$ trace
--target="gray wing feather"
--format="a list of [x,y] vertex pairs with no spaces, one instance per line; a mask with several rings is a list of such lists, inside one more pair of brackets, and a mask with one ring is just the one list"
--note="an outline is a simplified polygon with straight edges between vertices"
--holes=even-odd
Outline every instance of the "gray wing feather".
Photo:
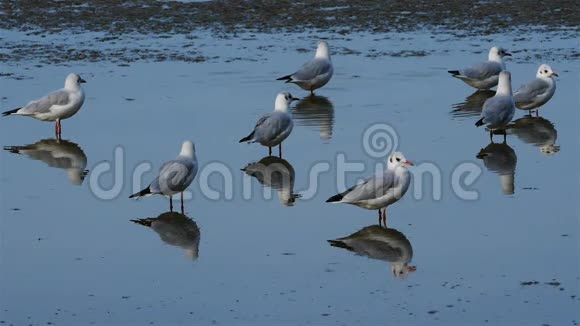
[[160,169],[159,176],[152,182],[151,187],[152,192],[157,192],[169,189],[175,191],[182,191],[188,187],[197,172],[197,165],[192,159],[182,159],[178,158],[178,159],[164,163]]
[[331,65],[329,60],[316,58],[311,60],[306,63],[297,71],[292,75],[292,81],[303,81],[310,80],[318,76],[326,73],[330,71]]
[[508,108],[513,105],[511,98],[508,96],[494,96],[486,101],[483,107],[482,114],[484,118],[484,122],[493,125],[500,124],[507,119],[509,114],[513,114],[513,112]]
[[364,200],[375,199],[384,195],[395,186],[395,181],[394,174],[390,171],[384,171],[373,176],[367,179],[362,183],[355,186],[349,189],[343,193],[343,200],[347,202],[354,202]]
[[484,80],[492,76],[497,75],[502,71],[502,65],[496,62],[487,61],[462,70],[460,71],[462,75],[471,79],[480,80]]
[[50,108],[54,105],[65,105],[69,103],[69,94],[66,90],[62,89],[51,93],[37,100],[32,101],[28,103],[25,107],[21,109],[18,113],[23,114],[30,114],[45,113],[50,112]]
[[255,128],[256,136],[257,140],[265,140],[267,141],[275,139],[277,137],[291,125],[291,119],[288,114],[284,114],[276,112],[274,112],[263,117],[259,120]]
[[514,94],[514,101],[518,103],[525,104],[530,104],[536,96],[538,96],[546,92],[549,88],[549,84],[541,79],[535,79],[519,88]]

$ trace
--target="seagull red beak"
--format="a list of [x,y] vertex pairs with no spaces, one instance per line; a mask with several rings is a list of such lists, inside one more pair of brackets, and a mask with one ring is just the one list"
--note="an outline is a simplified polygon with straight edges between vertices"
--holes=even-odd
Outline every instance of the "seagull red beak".
[[403,164],[406,165],[411,166],[415,166],[415,164],[414,163],[410,161],[407,161]]
[[556,72],[552,72],[551,75],[552,76],[554,76],[559,77],[559,76]]

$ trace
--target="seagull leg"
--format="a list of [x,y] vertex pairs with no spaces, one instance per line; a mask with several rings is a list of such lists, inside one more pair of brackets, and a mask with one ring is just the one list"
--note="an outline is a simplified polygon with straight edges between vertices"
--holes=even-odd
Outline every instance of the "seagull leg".
[[183,192],[181,192],[181,213],[184,214],[184,205],[183,196]]
[[387,228],[386,217],[387,217],[386,214],[386,206],[383,210],[383,225],[386,229]]
[[539,117],[539,108],[537,108],[536,111],[536,117]]
[[504,130],[503,134],[504,144],[506,143],[507,130]]
[[273,148],[269,147],[269,156],[273,155],[272,154],[272,149]]
[[490,135],[489,133],[490,137],[490,140],[493,144],[493,130],[490,129]]
[[279,158],[282,158],[282,146],[280,142],[279,147]]
[[170,194],[169,198],[170,204],[170,211],[173,212],[173,210],[172,197]]
[[378,211],[379,219],[379,226],[383,226],[381,224],[382,219],[381,210],[379,207]]

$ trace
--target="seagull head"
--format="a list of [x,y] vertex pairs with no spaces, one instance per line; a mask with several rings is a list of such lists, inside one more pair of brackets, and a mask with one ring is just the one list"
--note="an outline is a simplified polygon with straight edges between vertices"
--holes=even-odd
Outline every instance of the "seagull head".
[[65,81],[65,87],[66,89],[75,90],[79,88],[80,88],[80,84],[85,83],[87,82],[78,74],[74,73],[70,73],[67,77]]
[[400,152],[395,152],[389,156],[387,166],[389,170],[394,170],[399,167],[411,166],[415,166],[413,162],[407,160],[404,155]]
[[296,101],[300,99],[294,97],[288,92],[281,92],[277,95],[275,103],[275,109],[276,111],[280,111],[287,112],[290,105],[293,101]]
[[327,42],[323,40],[319,40],[315,56],[316,58],[320,58],[329,59],[330,57],[330,55],[329,46]]
[[556,76],[557,78],[558,74],[554,72],[550,66],[546,64],[541,64],[538,69],[536,77],[542,79],[550,79],[555,76]]
[[488,59],[491,61],[497,61],[506,56],[513,56],[504,49],[500,47],[495,47],[495,46],[491,48],[488,55]]
[[182,147],[181,149],[180,156],[185,156],[191,158],[193,158],[195,155],[195,146],[193,142],[189,140],[182,142]]

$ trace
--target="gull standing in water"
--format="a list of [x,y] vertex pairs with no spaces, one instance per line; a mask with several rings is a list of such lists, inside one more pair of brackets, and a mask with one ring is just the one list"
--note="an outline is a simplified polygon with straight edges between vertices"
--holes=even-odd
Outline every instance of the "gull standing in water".
[[244,142],[251,143],[257,142],[269,148],[269,155],[272,155],[272,147],[279,145],[279,156],[282,157],[282,148],[281,144],[290,134],[293,128],[293,123],[291,114],[289,109],[290,103],[299,99],[293,97],[289,92],[282,92],[277,95],[275,102],[275,108],[274,112],[265,115],[258,120],[253,131],[246,137],[239,140],[240,143]]
[[315,90],[322,87],[328,83],[333,74],[333,66],[330,55],[328,43],[324,41],[319,41],[315,56],[314,58],[304,64],[299,70],[292,74],[278,78],[277,80],[284,80],[288,83],[293,83],[305,90],[310,91],[313,95]]
[[130,196],[129,198],[140,197],[157,194],[169,196],[170,202],[170,211],[173,211],[172,199],[172,195],[179,193],[181,194],[181,209],[183,214],[184,209],[183,200],[183,192],[191,183],[197,174],[198,166],[194,144],[190,141],[185,141],[182,145],[181,151],[179,155],[176,159],[164,163],[160,169],[158,176],[154,179],[148,187]]
[[513,94],[516,107],[523,110],[529,110],[530,114],[532,109],[536,109],[536,117],[538,114],[539,108],[548,102],[554,94],[556,89],[556,84],[553,77],[559,75],[551,70],[553,69],[549,65],[543,64],[539,66],[535,79],[523,85],[517,90]]
[[499,77],[499,81],[496,94],[484,102],[481,118],[475,123],[476,127],[486,124],[490,131],[490,139],[492,139],[494,129],[503,130],[504,140],[505,141],[506,134],[505,129],[511,121],[515,112],[515,108],[514,99],[512,94],[511,81],[511,74],[507,71],[502,71]]
[[[359,207],[372,210],[378,209],[379,213],[379,224],[383,223],[386,228],[386,207],[400,200],[408,189],[411,179],[410,173],[405,166],[413,166],[413,163],[407,160],[401,152],[395,152],[389,156],[386,170],[382,171],[367,179],[362,183],[352,187],[345,191],[329,198],[326,202],[351,204]],[[381,207],[383,210],[381,214]]]
[[461,80],[470,86],[480,90],[485,90],[493,87],[498,84],[498,76],[501,71],[506,70],[505,64],[503,61],[503,57],[512,55],[500,47],[492,47],[489,52],[488,57],[488,61],[477,64],[471,67],[459,70],[455,70],[447,71],[452,74],[452,76]]
[[85,96],[80,84],[87,82],[77,74],[71,73],[66,78],[64,88],[53,92],[39,99],[30,102],[22,107],[1,113],[3,116],[16,115],[28,116],[43,121],[56,121],[55,128],[55,133],[58,139],[61,135],[61,120],[69,118],[78,112],[84,102]]

